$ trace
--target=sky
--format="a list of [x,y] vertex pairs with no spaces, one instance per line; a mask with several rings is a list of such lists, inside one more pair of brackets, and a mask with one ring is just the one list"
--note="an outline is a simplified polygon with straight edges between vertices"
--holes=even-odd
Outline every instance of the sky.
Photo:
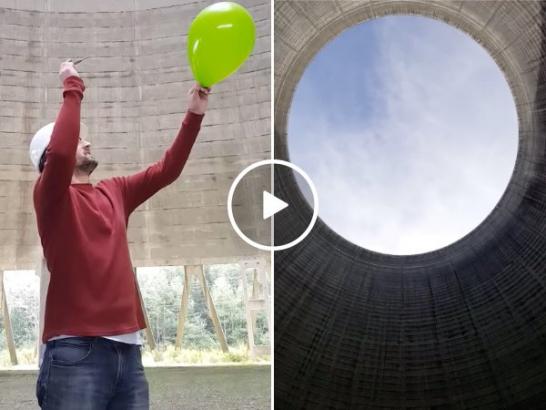
[[463,32],[442,22],[418,16],[389,16],[362,23],[346,30],[323,47],[308,65],[295,91],[288,117],[288,144],[290,161],[304,169],[312,179],[318,191],[320,219],[340,235],[359,246],[382,253],[400,255],[424,253],[447,246],[472,231],[490,214],[506,189],[514,168],[518,148],[517,117],[514,100],[503,74],[484,48]]

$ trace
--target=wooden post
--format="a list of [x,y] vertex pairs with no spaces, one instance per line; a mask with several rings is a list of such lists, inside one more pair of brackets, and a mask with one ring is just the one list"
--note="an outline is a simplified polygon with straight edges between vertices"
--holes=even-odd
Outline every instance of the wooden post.
[[156,347],[155,339],[149,323],[149,319],[147,313],[141,293],[138,281],[137,275],[137,271],[136,267],[133,268],[135,279],[135,284],[138,294],[145,321],[146,327],[145,332],[146,336],[146,340],[152,350],[154,350]]
[[207,305],[211,319],[213,323],[215,330],[223,352],[225,353],[229,351],[225,338],[225,336],[219,320],[217,314],[213,301],[207,286],[202,265],[192,266],[200,279],[201,285],[203,292]]
[[254,357],[255,355],[255,348],[254,333],[252,323],[252,316],[251,311],[249,308],[249,302],[247,286],[247,273],[246,275],[247,269],[244,267],[242,267],[241,272],[243,292],[244,302],[246,317],[246,323],[248,338],[248,347],[250,351],[251,356]]
[[184,281],[183,290],[181,298],[181,306],[179,314],[177,329],[176,339],[175,344],[175,349],[180,350],[182,343],[184,333],[186,317],[187,317],[187,312],[189,296],[191,280],[191,274],[186,267],[185,269],[184,276]]
[[4,284],[4,272],[0,270],[0,300],[1,304],[0,308],[4,321],[4,326],[6,333],[6,337],[8,348],[10,355],[10,359],[13,366],[18,364],[15,345],[14,341],[13,336],[7,301]]
[[[260,299],[261,295],[260,289],[260,285],[258,281],[258,270],[253,268],[252,294],[251,299],[254,300]],[[257,311],[255,310],[251,310],[251,320],[253,332],[254,336],[256,333]]]
[[267,324],[267,330],[268,336],[270,333],[271,325],[270,321],[271,321],[270,291],[269,283],[268,272],[270,272],[271,265],[266,260],[258,267],[258,277],[261,281],[262,287],[262,296],[264,300]]
[[[240,262],[243,290],[244,302],[246,311],[246,315],[248,339],[248,345],[251,356],[268,353],[270,349],[271,341],[265,345],[255,346],[256,324],[256,319],[258,311],[265,311],[267,324],[267,333],[270,334],[270,312],[269,281],[267,270],[271,267],[266,259],[254,259],[252,260],[245,260]],[[247,273],[252,269],[252,290],[251,297],[249,297],[248,280]]]

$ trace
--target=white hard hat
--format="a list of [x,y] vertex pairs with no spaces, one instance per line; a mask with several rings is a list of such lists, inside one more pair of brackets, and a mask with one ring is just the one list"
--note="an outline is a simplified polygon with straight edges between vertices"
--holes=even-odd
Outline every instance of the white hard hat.
[[[49,123],[36,132],[31,141],[29,151],[30,158],[33,165],[36,170],[40,169],[39,168],[39,164],[40,160],[50,141],[52,132],[54,127],[54,123]],[[80,123],[80,138],[87,139],[88,133],[87,127],[84,123]]]

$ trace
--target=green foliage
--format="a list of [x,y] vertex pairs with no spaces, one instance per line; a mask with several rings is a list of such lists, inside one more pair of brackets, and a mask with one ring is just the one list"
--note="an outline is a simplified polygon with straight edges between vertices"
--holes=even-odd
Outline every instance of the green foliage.
[[144,272],[138,271],[138,278],[141,291],[148,316],[151,329],[158,344],[165,344],[174,343],[176,335],[176,330],[180,305],[181,290],[183,286],[183,269],[179,268],[163,268],[155,270],[144,270]]
[[15,344],[17,347],[36,342],[37,334],[37,312],[34,312],[33,305],[28,305],[24,306],[15,306],[11,309],[10,314],[13,335]]
[[[149,268],[139,269],[138,276],[140,286],[152,330],[158,345],[164,346],[175,343],[184,279],[184,272],[183,268],[164,267],[155,269]],[[246,315],[244,305],[240,269],[237,264],[225,264],[205,266],[205,277],[228,345],[233,346],[247,343]],[[219,344],[201,286],[198,281],[192,280],[189,300],[187,319],[184,326],[184,336],[182,342],[183,347],[189,349],[219,349]],[[267,324],[264,314],[257,316],[255,344],[267,344]]]
[[[138,280],[151,327],[158,346],[157,350],[147,355],[157,363],[205,363],[248,362],[246,316],[243,298],[243,290],[239,266],[235,264],[205,266],[205,278],[230,350],[227,354],[222,353],[200,284],[196,279],[192,281],[182,344],[183,349],[179,351],[174,350],[184,279],[184,267],[138,268]],[[7,290],[13,334],[19,357],[23,348],[27,349],[30,356],[35,355],[34,350],[37,334],[37,318],[39,313],[38,290],[38,278],[32,274],[25,273],[25,278],[21,273],[16,277],[23,278],[20,282],[13,281]],[[256,317],[255,345],[268,344],[268,332],[265,314],[261,312]],[[0,366],[7,365],[9,358],[7,351],[4,323],[0,319]],[[252,286],[249,276],[248,291],[250,297]],[[31,363],[36,360],[27,360]]]
[[205,272],[211,295],[216,307],[218,316],[226,337],[226,342],[230,345],[236,345],[242,343],[247,343],[246,316],[243,297],[243,292],[238,265],[214,265],[208,267]]
[[209,365],[234,363],[243,364],[268,363],[270,359],[269,355],[260,356],[255,358],[251,358],[245,344],[230,347],[230,352],[224,353],[219,349],[186,349],[176,350],[173,345],[162,347],[158,350],[152,351],[148,348],[143,350],[143,363],[145,366],[158,365],[174,365],[178,364],[189,365],[193,364],[198,365]]

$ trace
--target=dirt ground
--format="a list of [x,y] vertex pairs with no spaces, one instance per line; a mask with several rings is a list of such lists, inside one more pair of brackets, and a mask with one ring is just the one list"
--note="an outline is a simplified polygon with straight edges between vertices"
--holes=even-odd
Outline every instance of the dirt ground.
[[[176,409],[193,410],[248,410],[253,409],[260,410],[270,409],[271,380],[270,375],[271,368],[267,365],[249,366],[182,367],[152,368],[145,369],[150,388],[150,409],[155,410],[172,410]],[[0,371],[0,410],[39,410],[34,394],[37,371]]]

